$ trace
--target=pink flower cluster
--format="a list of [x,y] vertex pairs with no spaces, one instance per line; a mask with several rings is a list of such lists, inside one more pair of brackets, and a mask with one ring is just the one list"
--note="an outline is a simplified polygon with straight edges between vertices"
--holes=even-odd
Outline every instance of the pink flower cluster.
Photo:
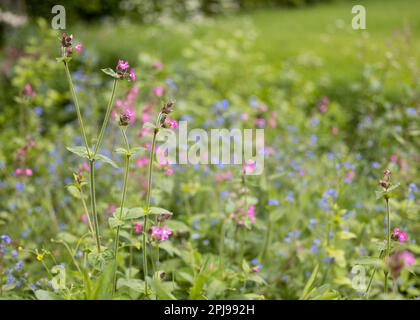
[[118,99],[115,104],[112,114],[114,119],[116,119],[120,113],[125,113],[130,115],[130,119],[129,124],[133,124],[135,122],[136,118],[135,106],[137,97],[139,92],[139,87],[135,84],[129,91],[125,99]]
[[251,222],[255,222],[256,219],[255,214],[255,209],[256,209],[255,205],[251,205],[248,207],[247,214],[247,215]]
[[[127,75],[127,73],[126,73],[130,67],[128,61],[126,61],[119,59],[117,65],[116,69],[119,74],[123,73],[123,75]],[[131,68],[131,69],[128,76],[133,81],[136,79],[135,72],[134,68]]]
[[166,226],[158,227],[160,226],[152,226],[150,231],[151,233],[152,239],[156,240],[157,241],[162,241],[167,240],[172,233],[172,231]]
[[407,241],[407,232],[398,228],[394,228],[392,236],[395,240],[397,240],[401,243],[405,243],[403,242]]
[[143,229],[143,225],[140,223],[136,223],[134,226],[134,232],[137,234],[141,233]]
[[174,129],[178,128],[178,124],[177,120],[173,119],[172,119],[168,116],[165,120],[165,124],[170,128]]
[[23,90],[23,94],[28,97],[34,97],[36,96],[36,92],[34,91],[32,86],[30,85],[32,84],[26,83],[24,86]]
[[225,172],[222,172],[215,174],[215,178],[216,182],[222,182],[227,180],[231,180],[233,176],[231,171],[229,170]]
[[80,42],[79,44],[76,44],[74,48],[78,53],[79,51],[79,53],[83,51],[83,46]]
[[18,176],[32,176],[33,174],[33,173],[32,169],[27,168],[25,169],[19,168],[15,170],[15,174]]
[[160,160],[159,165],[163,168],[165,169],[167,175],[171,175],[173,174],[173,170],[172,166],[173,164],[171,160],[166,158],[164,152],[166,151],[161,151],[159,148],[157,152],[158,158],[163,159],[164,160]]
[[245,174],[249,174],[253,172],[255,168],[256,164],[257,163],[253,160],[252,159],[248,160],[246,164],[243,167],[244,172]]
[[322,97],[322,98],[318,104],[319,111],[322,113],[323,113],[327,112],[328,108],[328,106],[330,103],[330,99],[326,96]]
[[162,86],[158,86],[153,89],[153,94],[158,97],[162,97],[164,93],[164,87]]

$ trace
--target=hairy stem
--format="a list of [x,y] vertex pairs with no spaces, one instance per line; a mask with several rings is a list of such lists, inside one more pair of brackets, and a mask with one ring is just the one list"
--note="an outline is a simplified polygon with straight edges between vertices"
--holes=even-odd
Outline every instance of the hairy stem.
[[96,243],[98,254],[101,250],[101,248],[99,226],[97,211],[96,206],[96,202],[95,181],[95,171],[94,164],[95,160],[91,159],[89,160],[90,176],[90,185],[91,205],[92,215],[94,220],[95,232]]
[[[390,256],[391,246],[391,227],[390,214],[389,199],[387,198],[385,198],[386,202],[387,222],[387,249],[385,257],[389,257]],[[384,289],[385,293],[388,293],[388,271],[385,272]]]
[[107,108],[106,113],[100,132],[95,145],[94,154],[93,158],[95,157],[98,152],[99,149],[102,142],[102,141],[110,116],[114,102],[115,95],[117,84],[118,79],[114,79],[113,87],[110,100],[109,101]]
[[74,87],[71,75],[69,70],[68,63],[65,62],[64,64],[67,77],[71,93],[76,109],[77,116],[82,135],[86,149],[88,157],[89,159],[91,156],[85,128],[84,125],[78,100]]
[[[145,295],[148,296],[147,287],[147,276],[148,272],[147,259],[147,240],[146,238],[148,218],[148,212],[150,208],[150,202],[152,183],[152,169],[154,156],[154,152],[156,143],[156,137],[158,130],[156,127],[153,134],[152,145],[149,159],[148,176],[148,186],[147,191],[146,210],[146,214],[144,215],[143,230],[143,255],[144,273]],[[160,114],[158,118],[159,120]]]
[[87,206],[86,202],[84,198],[84,194],[82,189],[80,189],[80,195],[83,207],[87,217],[89,229],[94,240],[95,238],[95,229],[92,223],[89,211],[87,207]]

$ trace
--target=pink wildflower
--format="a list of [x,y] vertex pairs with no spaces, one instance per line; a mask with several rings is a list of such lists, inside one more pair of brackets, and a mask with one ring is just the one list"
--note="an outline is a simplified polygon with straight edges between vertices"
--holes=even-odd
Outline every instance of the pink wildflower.
[[136,161],[136,164],[138,167],[142,167],[148,165],[149,160],[150,159],[146,156],[142,158],[138,158]]
[[258,127],[264,127],[265,125],[265,119],[263,118],[257,118],[256,117],[255,122]]
[[134,68],[131,68],[130,73],[130,77],[132,81],[135,81],[136,77]]
[[248,208],[247,214],[249,219],[250,219],[251,222],[254,222],[256,220],[255,215],[255,207],[254,205],[250,205]]
[[124,71],[129,69],[129,65],[128,61],[124,61],[120,59],[121,60],[118,60],[117,68],[118,70],[122,70]]
[[397,240],[401,243],[405,243],[403,242],[407,241],[407,232],[398,228],[394,228],[393,233],[392,235],[393,239]]
[[250,159],[243,167],[244,172],[247,174],[252,173],[254,171],[255,167],[256,164],[254,160]]
[[395,163],[398,162],[398,156],[395,154],[393,154],[392,156],[391,154],[390,161]]
[[157,61],[152,65],[153,67],[154,68],[158,70],[161,70],[163,68],[163,64],[159,61]]
[[162,86],[158,86],[153,89],[153,94],[159,97],[163,96],[164,92],[164,88]]
[[26,83],[24,86],[23,92],[24,94],[25,95],[29,97],[35,97],[36,95],[36,94],[31,85],[32,84]]
[[162,241],[167,240],[172,233],[172,230],[166,226],[162,226],[160,229],[161,235],[161,239]]
[[74,47],[77,52],[82,52],[83,50],[83,46],[80,42],[79,44],[75,45],[75,47]]
[[134,232],[137,234],[141,233],[143,228],[143,225],[140,223],[136,223],[134,226]]
[[254,266],[256,267],[251,268],[251,272],[254,273],[259,273],[261,271],[259,267],[258,266]]
[[167,240],[172,233],[172,231],[166,226],[158,227],[160,226],[152,226],[151,229],[151,235],[154,240],[158,241],[162,241]]

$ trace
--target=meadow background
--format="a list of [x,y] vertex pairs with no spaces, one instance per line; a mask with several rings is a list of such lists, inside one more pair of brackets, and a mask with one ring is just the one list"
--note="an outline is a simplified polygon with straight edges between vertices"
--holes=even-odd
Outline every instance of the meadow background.
[[[242,205],[241,166],[171,166],[172,173],[157,164],[152,195],[153,204],[174,213],[167,224],[174,232],[168,240],[160,244],[160,262],[149,279],[154,299],[415,299],[420,295],[419,262],[398,271],[388,295],[383,289],[385,263],[379,258],[387,232],[385,200],[375,198],[385,169],[391,170],[391,181],[400,184],[390,200],[392,227],[407,231],[407,240],[403,243],[395,241],[393,250],[406,250],[418,257],[420,228],[419,218],[420,108],[420,4],[419,0],[323,1],[97,1],[86,3],[77,1],[63,2],[67,10],[67,30],[85,49],[72,60],[71,70],[89,136],[93,137],[103,118],[113,82],[99,69],[116,66],[118,59],[128,60],[136,70],[137,81],[120,84],[116,98],[136,111],[136,120],[127,131],[134,146],[146,145],[151,138],[141,133],[145,115],[155,117],[163,100],[177,99],[173,118],[189,121],[189,128],[265,128],[266,147],[265,174],[247,178],[248,199],[255,207],[255,221],[248,216],[244,227],[235,220]],[[0,84],[0,298],[47,299],[109,298],[105,268],[88,260],[92,240],[87,235],[86,214],[78,196],[69,187],[75,172],[89,173],[82,161],[65,148],[81,144],[76,115],[62,65],[55,60],[60,54],[59,32],[50,27],[52,2],[6,1],[0,5],[1,78]],[[111,120],[101,151],[117,163],[118,169],[98,163],[97,195],[103,243],[112,249],[114,232],[107,222],[118,206],[123,180],[123,159],[113,151],[123,144],[117,125]],[[126,227],[119,263],[117,299],[138,299],[144,297],[141,237]],[[147,189],[147,152],[133,160],[127,199],[127,207],[144,207]],[[365,267],[367,281],[376,267],[369,295],[355,289],[352,270],[355,265]],[[353,30],[351,9],[354,4],[363,4],[367,11],[367,30]],[[18,169],[31,169],[30,174],[20,174]],[[86,290],[89,280],[97,290]],[[18,16],[6,16],[4,12],[12,12]]]

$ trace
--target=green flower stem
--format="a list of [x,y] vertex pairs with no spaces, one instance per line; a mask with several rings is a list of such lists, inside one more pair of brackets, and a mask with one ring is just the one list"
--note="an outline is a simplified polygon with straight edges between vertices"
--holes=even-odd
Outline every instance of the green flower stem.
[[84,198],[84,194],[82,188],[80,190],[80,195],[83,207],[85,212],[86,212],[86,217],[87,215],[89,229],[93,238],[95,239],[95,229],[92,223],[89,211],[87,207],[87,206],[86,202]]
[[[385,257],[389,257],[390,256],[391,248],[391,229],[390,214],[389,199],[387,198],[385,198],[386,202],[387,222],[387,251]],[[385,274],[384,286],[384,290],[387,295],[388,291],[388,271],[386,271]]]
[[88,157],[89,159],[91,156],[85,128],[84,125],[78,100],[74,87],[71,75],[69,70],[68,63],[64,62],[65,69],[70,89],[71,93],[76,109],[76,111],[79,123],[85,145]]
[[386,199],[386,203],[387,221],[387,254],[385,255],[389,256],[390,255],[391,247],[391,229],[390,214],[389,199]]
[[93,159],[96,156],[102,142],[105,130],[109,121],[109,120],[114,102],[115,95],[118,79],[114,79],[113,87],[110,100],[109,101],[107,108],[105,117],[98,137],[96,142],[94,151],[93,155]]
[[[150,202],[152,182],[152,170],[153,164],[154,154],[156,143],[156,137],[158,132],[158,128],[156,127],[153,134],[152,145],[149,159],[148,176],[147,201],[146,199],[146,214],[144,215],[143,228],[143,241],[142,245],[143,249],[143,255],[144,273],[145,295],[148,296],[147,287],[147,276],[148,272],[147,259],[147,238],[146,240],[147,235],[148,213],[150,209]],[[159,114],[157,124],[161,115]]]
[[[119,216],[119,220],[123,220],[123,213],[126,196],[127,190],[129,170],[130,159],[130,155],[131,154],[127,153],[125,157],[125,170],[123,186],[123,190],[121,199]],[[116,285],[117,258],[118,256],[119,244],[119,239],[120,227],[118,224],[117,228],[114,243],[114,274],[113,278],[112,297],[115,293]],[[126,146],[127,150],[129,153],[130,148],[127,136],[125,132],[126,128],[121,128],[121,130]]]
[[91,208],[94,221],[95,231],[96,244],[98,253],[100,253],[101,249],[100,237],[99,234],[99,225],[97,212],[96,205],[95,181],[95,171],[94,164],[95,160],[91,159],[89,160],[90,176],[90,182]]
[[226,230],[226,226],[227,222],[226,219],[223,219],[221,229],[220,239],[219,246],[219,269],[222,270],[223,265],[224,251],[224,247]]

